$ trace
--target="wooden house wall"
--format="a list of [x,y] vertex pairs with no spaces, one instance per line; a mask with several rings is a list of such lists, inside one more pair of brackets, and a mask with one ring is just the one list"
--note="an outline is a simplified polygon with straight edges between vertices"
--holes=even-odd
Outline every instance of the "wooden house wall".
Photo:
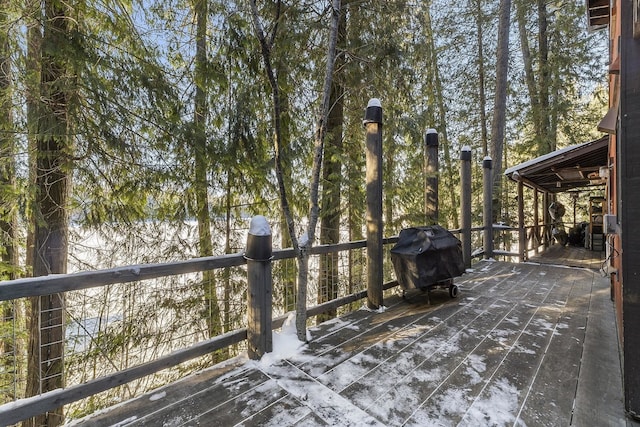
[[[614,267],[618,269],[616,274],[611,277],[622,351],[623,375],[626,414],[636,418],[640,418],[640,363],[637,358],[640,351],[640,191],[640,90],[640,37],[634,38],[634,14],[633,7],[638,7],[638,0],[615,0],[611,3],[610,16],[610,63],[617,66],[610,68],[610,106],[619,106],[617,133],[611,135],[609,153],[613,163],[610,173],[610,201],[609,212],[616,215],[620,228],[619,233],[608,238],[613,245]],[[619,63],[619,72],[616,68]]]

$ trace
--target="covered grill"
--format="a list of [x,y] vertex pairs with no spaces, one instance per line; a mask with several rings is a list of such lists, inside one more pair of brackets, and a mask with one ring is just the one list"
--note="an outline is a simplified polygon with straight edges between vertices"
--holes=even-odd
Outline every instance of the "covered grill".
[[440,226],[434,225],[432,226],[416,227],[404,229],[400,232],[398,241],[391,250],[391,258],[398,282],[404,291],[411,289],[420,289],[428,291],[433,288],[442,287],[449,288],[450,297],[456,297],[459,289],[453,283],[453,278],[463,275],[465,269],[462,254],[461,242],[451,232]]

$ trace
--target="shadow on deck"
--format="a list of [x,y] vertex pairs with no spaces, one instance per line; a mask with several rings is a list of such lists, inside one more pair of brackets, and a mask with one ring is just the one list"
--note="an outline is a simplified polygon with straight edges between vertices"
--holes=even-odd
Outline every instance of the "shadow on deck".
[[361,310],[311,328],[312,341],[297,354],[272,363],[233,360],[77,422],[82,425],[156,425],[161,426],[226,425],[341,425],[432,425],[623,426],[639,425],[624,417],[622,384],[613,307],[609,297],[609,282],[591,269],[498,262],[482,262],[456,281],[461,291],[458,299],[450,299],[446,291],[431,291],[431,305],[421,291],[410,291],[405,300],[397,296],[386,298],[387,310],[379,314]]

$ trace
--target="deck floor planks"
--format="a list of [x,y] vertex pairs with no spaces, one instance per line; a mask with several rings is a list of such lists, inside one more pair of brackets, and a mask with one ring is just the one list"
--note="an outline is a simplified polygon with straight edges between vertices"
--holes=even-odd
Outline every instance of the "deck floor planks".
[[274,401],[285,396],[285,392],[279,389],[273,380],[258,370],[242,367],[231,374],[222,376],[213,381],[204,381],[198,389],[186,390],[187,394],[183,391],[178,395],[172,392],[163,398],[165,402],[164,410],[140,415],[135,418],[135,425],[146,425],[169,426],[181,425],[193,419],[198,414],[215,411],[222,422],[230,416],[234,421],[238,413],[248,410],[247,402],[251,402],[255,405],[246,415],[247,417],[260,408],[268,405]]
[[[461,290],[459,299],[450,300],[446,292],[431,292],[431,306],[419,292],[408,293],[406,301],[396,297],[385,298],[388,308],[384,313],[355,312],[311,329],[313,340],[303,352],[270,366],[251,361],[218,378],[203,376],[200,393],[190,385],[191,398],[173,399],[179,393],[167,392],[166,398],[154,401],[154,413],[145,417],[144,402],[149,403],[150,394],[85,420],[87,425],[221,425],[261,426],[266,425],[484,425],[640,425],[624,417],[619,362],[613,310],[606,281],[587,269],[570,269],[544,265],[483,262],[456,281]],[[158,410],[159,402],[164,403],[166,409]],[[165,388],[180,387],[179,382]],[[134,421],[132,412],[140,412]]]
[[[180,381],[163,386],[139,398],[133,399],[115,406],[109,411],[97,414],[81,423],[88,426],[110,425],[117,424],[123,420],[130,420],[129,425],[155,413],[166,411],[168,406],[176,402],[183,402],[193,396],[204,392],[213,385],[220,383],[221,378],[229,378],[231,382],[235,378],[245,378],[245,383],[250,382],[252,378],[265,378],[260,372],[248,372],[233,364],[226,364],[206,369],[181,379]],[[224,398],[221,394],[216,393],[216,398]],[[203,389],[203,384],[207,384],[209,386]]]
[[[485,423],[491,411],[493,418],[491,422],[519,423],[520,410],[528,406],[527,398],[529,389],[534,381],[549,345],[556,331],[557,321],[561,313],[561,307],[569,296],[570,286],[566,286],[566,276],[553,268],[551,275],[547,269],[545,277],[546,294],[535,293],[535,298],[525,299],[525,309],[520,311],[520,315],[514,330],[519,335],[485,385],[484,390],[465,414],[462,423],[468,425],[476,423]],[[502,406],[497,410],[491,406],[502,400]],[[556,408],[561,414],[566,408]],[[559,278],[562,282],[558,283]]]
[[573,245],[562,246],[558,244],[553,244],[544,251],[530,257],[531,261],[537,263],[587,268],[598,271],[602,266],[606,255],[605,251],[593,251],[580,246],[571,246]]
[[[473,404],[481,400],[481,395],[493,379],[497,371],[503,364],[510,353],[520,351],[522,332],[521,326],[522,322],[521,314],[531,310],[531,305],[521,303],[517,301],[503,301],[506,309],[501,321],[486,331],[480,331],[476,346],[469,351],[461,350],[464,360],[459,365],[445,371],[450,373],[412,414],[407,424],[426,425],[437,423],[443,423],[447,425],[456,425],[470,411]],[[528,292],[534,298],[540,298],[539,292]],[[475,409],[474,413],[483,414],[483,408]],[[475,420],[474,423],[485,424],[485,420]],[[486,421],[498,422],[494,419]]]
[[[406,327],[399,333],[393,336],[393,340],[383,340],[364,351],[361,356],[345,362],[344,369],[339,368],[336,376],[343,384],[354,377],[353,373],[350,377],[349,372],[356,372],[369,371],[359,379],[346,388],[342,393],[353,398],[357,395],[361,395],[365,400],[377,397],[375,392],[386,384],[390,388],[405,375],[426,359],[433,357],[434,352],[452,347],[451,335],[456,338],[463,325],[467,327],[483,315],[487,315],[486,308],[496,303],[491,298],[480,296],[476,297],[472,295],[473,304],[461,303],[453,305],[449,304],[444,304],[437,309],[426,313],[425,322],[412,330]],[[496,286],[501,285],[507,288],[514,288],[513,282],[504,278]],[[505,293],[507,289],[502,289],[499,294]],[[377,381],[370,380],[373,376]]]
[[[302,404],[295,398],[290,395],[288,395],[265,408],[254,415],[235,425],[242,426],[253,426],[257,425],[264,426],[277,426],[286,425],[289,423],[304,425],[326,426],[327,424],[307,406]],[[207,425],[208,418],[203,417],[199,417],[198,420],[199,425]],[[218,420],[215,417],[209,425],[216,425]]]
[[[588,425],[594,420],[601,420],[601,425],[614,426],[636,426],[640,424],[624,417],[624,413],[616,409],[624,407],[622,392],[622,379],[617,373],[620,368],[620,361],[616,334],[611,333],[611,325],[615,325],[615,315],[611,308],[609,284],[601,281],[594,281],[594,287],[587,326],[587,332],[584,344],[582,365],[580,371],[573,416],[573,422],[575,426]],[[607,348],[611,351],[601,351]]]
[[582,358],[593,283],[593,275],[576,270],[571,273],[576,276],[571,284],[571,293],[565,304],[560,307],[560,312],[554,326],[554,330],[547,348],[543,354],[539,367],[527,396],[527,400],[520,417],[529,425],[570,425],[574,401],[574,391],[577,386],[579,372]]
[[415,310],[415,308],[403,303],[399,298],[392,298],[391,302],[395,307],[394,311],[388,310],[373,316],[369,312],[363,321],[352,323],[350,319],[339,328],[328,335],[323,335],[322,325],[312,331],[312,340],[298,359],[302,361],[297,365],[311,375],[316,377],[340,365],[355,355],[360,353],[372,345],[390,336],[407,323],[413,323],[423,317],[424,313]]
[[[418,416],[420,424],[428,419],[436,419],[441,422],[445,420],[451,421],[450,417],[464,407],[464,401],[477,383],[475,378],[470,378],[469,365],[481,363],[491,364],[487,361],[475,358],[474,354],[480,349],[485,349],[496,358],[495,348],[500,345],[492,334],[505,323],[512,312],[512,307],[497,301],[472,325],[455,333],[435,352],[429,355],[413,370],[403,377],[389,392],[368,406],[379,417],[392,424],[400,424],[415,416],[416,412],[423,414]],[[420,394],[414,402],[405,400],[404,396],[412,396],[411,390],[421,390]],[[404,400],[406,404],[396,405]],[[499,338],[505,338],[501,332]]]

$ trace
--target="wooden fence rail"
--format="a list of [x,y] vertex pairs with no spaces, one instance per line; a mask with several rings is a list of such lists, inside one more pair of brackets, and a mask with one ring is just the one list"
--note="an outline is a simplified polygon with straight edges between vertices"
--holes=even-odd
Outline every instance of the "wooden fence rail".
[[[68,274],[29,278],[0,282],[0,301],[8,301],[26,297],[39,296],[102,287],[118,283],[128,283],[176,275],[247,265],[246,252],[229,255],[197,258],[189,260],[157,264],[132,265],[109,269]],[[249,330],[245,327],[200,342],[187,348],[181,349],[160,357],[152,361],[119,371],[115,373],[80,384],[40,394],[35,398],[20,399],[0,406],[0,417],[3,423],[10,425],[54,409],[175,366],[185,362],[223,349],[247,340]],[[311,317],[319,315],[367,297],[367,289],[307,309],[307,315]],[[366,248],[367,244],[366,240],[338,244],[313,246],[310,250],[311,255],[329,254]],[[270,260],[282,260],[295,258],[294,249],[273,250]],[[270,330],[281,328],[288,316],[284,315],[270,321]],[[383,239],[383,245],[389,245],[397,242],[397,237]],[[382,290],[390,289],[398,284],[393,281],[384,284]],[[261,356],[265,349],[259,349],[257,357]],[[272,304],[265,299],[261,303]]]

